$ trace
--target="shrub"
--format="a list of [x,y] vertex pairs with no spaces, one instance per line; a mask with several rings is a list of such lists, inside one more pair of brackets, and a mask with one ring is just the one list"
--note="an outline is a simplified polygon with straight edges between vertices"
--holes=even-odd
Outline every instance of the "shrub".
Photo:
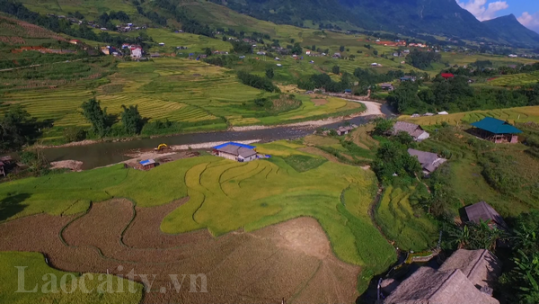
[[85,139],[87,135],[87,132],[81,128],[75,127],[69,127],[65,129],[64,130],[64,138],[65,138],[67,142],[72,142],[81,141]]

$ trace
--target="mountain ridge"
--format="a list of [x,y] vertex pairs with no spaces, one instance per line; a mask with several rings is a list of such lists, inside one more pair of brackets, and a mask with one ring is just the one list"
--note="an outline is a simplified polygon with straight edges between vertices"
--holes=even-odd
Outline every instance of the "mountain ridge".
[[340,25],[347,24],[367,30],[387,31],[411,36],[423,34],[489,42],[495,42],[511,44],[517,46],[535,47],[539,46],[539,41],[531,31],[520,24],[513,14],[514,20],[520,27],[512,22],[501,22],[510,25],[510,31],[495,27],[498,22],[481,22],[468,11],[458,5],[457,0],[311,0],[299,0],[292,3],[287,0],[228,0],[224,3],[220,0],[211,0],[215,3],[223,5],[241,13],[260,19],[277,23],[303,26],[303,22],[309,21],[323,28],[328,28],[328,24]]
[[511,14],[503,16],[497,18],[481,22],[485,25],[493,30],[496,29],[498,35],[503,39],[510,41],[515,41],[517,40],[521,43],[526,44],[532,47],[539,44],[539,34],[527,28],[519,22],[515,15]]

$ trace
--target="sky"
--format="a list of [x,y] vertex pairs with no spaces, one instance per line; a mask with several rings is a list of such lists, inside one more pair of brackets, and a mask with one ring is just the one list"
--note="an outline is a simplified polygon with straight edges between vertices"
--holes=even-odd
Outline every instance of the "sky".
[[472,13],[479,21],[489,20],[503,15],[514,14],[523,25],[539,33],[539,0],[457,0],[458,4]]

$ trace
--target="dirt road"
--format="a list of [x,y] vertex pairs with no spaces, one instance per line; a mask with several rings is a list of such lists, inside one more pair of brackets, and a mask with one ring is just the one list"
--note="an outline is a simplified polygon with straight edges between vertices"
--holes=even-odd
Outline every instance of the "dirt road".
[[345,99],[345,100],[364,104],[366,106],[366,110],[363,112],[351,115],[327,118],[327,119],[307,121],[295,123],[268,126],[258,125],[250,126],[232,127],[228,129],[231,131],[246,131],[268,129],[279,127],[317,127],[331,124],[357,117],[369,116],[378,115],[382,116],[384,115],[381,110],[381,104],[376,102],[368,101],[363,101],[351,99]]

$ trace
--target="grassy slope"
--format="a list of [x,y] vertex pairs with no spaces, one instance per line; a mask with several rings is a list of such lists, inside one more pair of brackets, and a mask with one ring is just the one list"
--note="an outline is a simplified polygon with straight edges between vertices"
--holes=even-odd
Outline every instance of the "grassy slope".
[[[71,213],[85,210],[91,201],[98,202],[114,197],[127,197],[141,207],[161,205],[188,195],[189,201],[164,218],[161,227],[165,233],[179,233],[206,228],[216,236],[241,228],[251,231],[300,216],[308,216],[316,218],[325,230],[338,257],[347,262],[362,266],[369,272],[364,274],[365,278],[384,270],[395,258],[392,248],[383,238],[372,224],[368,215],[368,210],[376,189],[376,180],[373,173],[350,166],[329,162],[320,162],[320,157],[299,151],[306,146],[282,141],[258,146],[258,151],[274,155],[269,161],[263,160],[243,164],[209,156],[181,160],[165,164],[146,173],[117,166],[78,173],[53,175],[16,181],[0,185],[0,199],[6,207],[4,215],[13,218],[44,212],[57,215],[67,211]],[[287,164],[286,158],[293,155],[302,155],[313,159],[312,166],[303,166],[299,172]]]
[[[530,184],[523,184],[520,192],[510,196],[501,194],[495,189],[489,186],[482,175],[482,168],[478,163],[477,156],[473,153],[474,149],[467,142],[474,137],[458,129],[449,135],[439,135],[433,131],[431,138],[421,144],[421,149],[438,152],[445,151],[451,152],[450,166],[451,184],[461,203],[460,207],[455,205],[455,213],[458,208],[481,201],[486,201],[493,206],[504,216],[514,216],[539,206],[531,191],[526,190],[538,179],[536,173],[539,167],[539,162],[534,158],[522,152],[527,148],[523,145],[494,145],[484,141],[486,152],[496,153],[511,161],[515,171]],[[431,131],[435,130],[434,125],[439,125],[444,121],[453,125],[459,124],[462,128],[467,128],[467,123],[478,121],[486,116],[496,117],[514,123],[539,122],[539,107],[526,107],[487,111],[476,111],[431,117],[411,118],[407,116],[403,116],[398,119],[416,123],[425,126],[432,126]]]
[[[133,283],[136,291],[135,293],[127,292],[129,284],[127,280],[114,277],[110,280],[114,291],[123,289],[125,292],[112,293],[104,292],[98,292],[98,284],[106,281],[104,274],[82,274],[64,272],[51,268],[46,264],[43,256],[39,253],[23,252],[0,252],[0,294],[0,302],[13,304],[24,303],[75,303],[80,304],[103,303],[114,303],[135,304],[139,303],[142,296],[142,285],[138,283]],[[38,285],[38,292],[17,293],[18,287],[18,270],[15,266],[26,266],[24,280],[25,278],[25,289],[30,290]],[[41,292],[43,287],[47,290],[51,287],[44,284],[51,280],[51,274],[57,278],[57,293],[49,293]],[[85,293],[79,289],[79,279],[84,280],[86,286],[91,292]],[[62,292],[62,288],[68,291],[72,288],[73,277],[77,279],[76,283],[77,289],[72,293]],[[62,276],[69,274],[65,285],[60,284]],[[118,287],[118,282],[122,283],[124,287]],[[97,276],[103,276],[103,280],[99,280]]]

